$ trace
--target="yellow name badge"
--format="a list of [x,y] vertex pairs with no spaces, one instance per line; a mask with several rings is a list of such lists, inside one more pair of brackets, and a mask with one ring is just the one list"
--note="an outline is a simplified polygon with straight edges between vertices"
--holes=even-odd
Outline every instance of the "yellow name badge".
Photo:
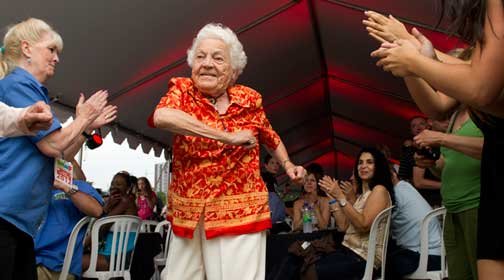
[[73,183],[73,167],[72,163],[60,158],[56,158],[58,159],[55,159],[54,171],[54,175],[55,179],[56,180],[63,183],[68,185],[72,185]]

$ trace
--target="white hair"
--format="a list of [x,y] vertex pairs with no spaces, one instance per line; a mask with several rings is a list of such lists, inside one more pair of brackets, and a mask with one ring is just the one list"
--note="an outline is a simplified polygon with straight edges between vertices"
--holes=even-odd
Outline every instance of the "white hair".
[[207,39],[217,39],[221,40],[229,47],[231,60],[231,65],[233,69],[237,72],[237,75],[241,74],[247,63],[247,57],[244,51],[241,43],[238,39],[235,33],[229,28],[219,23],[209,23],[202,28],[194,39],[192,44],[187,53],[187,61],[191,69],[193,65],[195,49],[202,40]]

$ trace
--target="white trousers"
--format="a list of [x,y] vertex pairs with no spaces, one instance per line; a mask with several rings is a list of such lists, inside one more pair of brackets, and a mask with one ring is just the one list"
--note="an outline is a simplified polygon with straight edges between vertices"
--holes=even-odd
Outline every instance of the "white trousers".
[[166,265],[161,274],[161,280],[238,280],[261,280],[265,279],[266,240],[266,231],[257,233],[229,236],[216,237],[209,240],[205,238],[204,230],[202,230],[202,222],[200,221],[194,233],[193,239],[181,238],[172,234]]

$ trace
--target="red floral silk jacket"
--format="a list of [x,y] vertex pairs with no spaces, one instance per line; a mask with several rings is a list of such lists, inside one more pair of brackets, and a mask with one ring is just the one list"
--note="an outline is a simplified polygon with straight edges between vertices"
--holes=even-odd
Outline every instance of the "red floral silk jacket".
[[[172,182],[169,187],[168,196],[168,210],[167,219],[171,221],[174,233],[178,236],[192,238],[194,230],[202,214],[207,239],[223,235],[233,235],[259,232],[271,227],[270,212],[268,205],[268,193],[260,175],[259,144],[253,149],[247,150],[240,146],[229,145],[203,137],[175,135],[173,143]],[[268,146],[271,150],[275,150],[280,142],[279,136],[272,128],[264,112],[260,94],[247,86],[236,85],[228,89],[230,104],[225,114],[220,115],[214,107],[194,86],[191,78],[171,78],[168,91],[155,109],[166,107],[183,111],[209,126],[230,132],[247,129],[252,131],[261,144]]]

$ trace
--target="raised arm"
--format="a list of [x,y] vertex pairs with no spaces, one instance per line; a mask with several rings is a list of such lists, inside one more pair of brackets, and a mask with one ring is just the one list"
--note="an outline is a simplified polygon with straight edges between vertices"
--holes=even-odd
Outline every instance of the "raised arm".
[[[337,221],[338,229],[342,229],[346,230],[349,222],[358,230],[364,232],[369,231],[372,224],[377,215],[384,209],[389,206],[390,196],[388,192],[384,186],[378,185],[373,188],[366,202],[362,213],[360,213],[349,203],[347,203],[343,206],[339,206],[338,210],[334,209],[335,217]],[[341,189],[337,184],[337,181],[327,176],[325,176],[319,183],[322,189],[332,197],[339,201],[345,200],[346,199],[345,195]],[[344,214],[344,220],[342,215],[340,214]]]
[[[76,108],[76,118],[71,124],[66,127],[54,131],[37,142],[37,146],[40,151],[47,156],[52,157],[60,157],[68,148],[72,147],[72,144],[77,141],[80,145],[77,145],[80,147],[84,141],[82,135],[82,134],[95,120],[102,112],[107,103],[108,92],[101,90],[91,96],[86,102],[82,93]],[[64,157],[67,159],[72,159],[76,152],[75,147],[72,151],[73,155],[68,154]]]
[[504,86],[504,56],[501,55],[504,48],[504,8],[500,0],[489,0],[485,19],[484,36],[484,46],[478,43],[472,56],[470,65],[444,63],[421,55],[418,50],[409,46],[400,40],[396,42],[399,46],[388,49],[383,49],[376,51],[372,55],[383,58],[377,63],[387,71],[391,71],[395,76],[415,75],[421,77],[434,87],[449,96],[463,103],[498,117],[504,117],[504,97],[502,93]]

